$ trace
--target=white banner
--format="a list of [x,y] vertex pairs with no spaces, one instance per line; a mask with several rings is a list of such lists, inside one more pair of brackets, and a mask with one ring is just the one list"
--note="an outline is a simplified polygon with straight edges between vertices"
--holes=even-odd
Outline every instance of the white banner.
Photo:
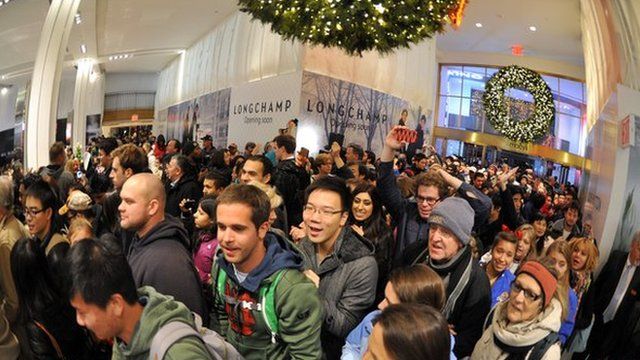
[[344,136],[343,146],[353,143],[359,144],[366,150],[370,150],[379,155],[382,149],[386,135],[392,127],[402,120],[406,126],[418,130],[418,140],[409,147],[412,152],[422,147],[423,142],[430,142],[430,130],[432,126],[432,112],[412,105],[408,101],[361,85],[330,77],[305,71],[302,80],[300,122],[297,133],[298,147],[304,146],[314,153],[327,145],[332,135]]
[[232,88],[229,114],[228,143],[236,143],[240,149],[244,149],[244,144],[250,141],[262,144],[271,140],[279,134],[279,130],[287,127],[287,122],[297,117],[300,110],[300,97],[302,72],[296,72],[246,84]]

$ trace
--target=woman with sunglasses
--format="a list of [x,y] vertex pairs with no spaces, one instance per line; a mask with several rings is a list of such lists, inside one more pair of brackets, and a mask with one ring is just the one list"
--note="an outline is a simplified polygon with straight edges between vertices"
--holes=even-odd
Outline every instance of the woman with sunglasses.
[[509,300],[498,304],[492,313],[487,318],[485,331],[476,345],[470,359],[503,359],[507,358],[526,359],[530,358],[545,359],[560,359],[561,351],[558,335],[562,320],[562,307],[558,297],[562,295],[557,292],[558,282],[555,269],[550,265],[535,261],[528,261],[521,266],[511,286]]

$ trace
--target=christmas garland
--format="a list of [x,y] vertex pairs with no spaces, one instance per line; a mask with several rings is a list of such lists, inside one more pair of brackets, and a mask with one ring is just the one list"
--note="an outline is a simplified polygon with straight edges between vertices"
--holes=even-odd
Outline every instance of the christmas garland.
[[[532,70],[513,65],[500,69],[486,84],[483,100],[486,116],[493,128],[509,139],[521,142],[532,142],[546,134],[555,117],[555,109],[553,96],[549,87],[539,74]],[[509,118],[507,107],[505,103],[505,91],[510,88],[517,88],[524,89],[532,94],[535,102],[533,114],[527,119],[520,121]]]
[[254,18],[271,25],[271,30],[287,39],[296,39],[304,43],[341,48],[351,55],[360,54],[364,51],[376,50],[382,54],[388,53],[399,47],[407,47],[444,30],[445,25],[449,20],[458,26],[467,0],[361,0],[357,1],[337,0],[238,0],[241,11],[249,13]]

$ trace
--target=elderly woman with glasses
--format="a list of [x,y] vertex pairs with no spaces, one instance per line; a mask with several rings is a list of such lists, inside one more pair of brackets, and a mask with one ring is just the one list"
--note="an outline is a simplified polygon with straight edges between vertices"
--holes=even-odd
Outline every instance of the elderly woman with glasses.
[[562,295],[557,291],[558,283],[556,271],[552,265],[534,261],[528,261],[521,266],[510,288],[509,300],[497,305],[487,319],[484,333],[476,345],[470,359],[560,359],[561,351],[558,334],[562,320],[562,306],[558,296]]

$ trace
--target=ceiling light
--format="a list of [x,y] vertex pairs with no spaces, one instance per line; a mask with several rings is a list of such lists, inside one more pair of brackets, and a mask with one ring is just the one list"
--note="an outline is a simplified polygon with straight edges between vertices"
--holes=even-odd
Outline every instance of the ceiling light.
[[83,54],[86,54],[87,50],[87,49],[85,44],[81,44],[80,49]]
[[82,23],[82,19],[80,14],[78,11],[74,17],[75,22],[76,24],[80,24]]
[[8,93],[9,89],[6,87],[2,87],[0,90],[0,94],[2,95],[6,95]]
[[475,26],[478,28],[482,28],[483,26],[483,24],[478,22],[479,23],[475,23]]
[[530,25],[529,30],[533,32],[537,31],[537,28],[535,26],[531,26]]

